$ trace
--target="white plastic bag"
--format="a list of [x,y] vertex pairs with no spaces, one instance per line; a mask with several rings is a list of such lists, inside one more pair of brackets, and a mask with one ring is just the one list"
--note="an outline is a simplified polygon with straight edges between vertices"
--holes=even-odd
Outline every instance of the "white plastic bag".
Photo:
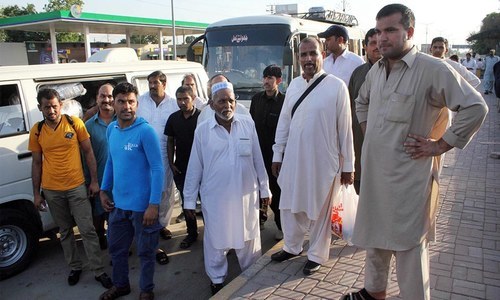
[[358,203],[358,196],[355,191],[353,185],[342,185],[338,194],[333,200],[333,204],[332,208],[331,219],[332,223],[331,224],[332,233],[340,238],[344,240],[350,245],[352,245],[352,237],[356,215]]

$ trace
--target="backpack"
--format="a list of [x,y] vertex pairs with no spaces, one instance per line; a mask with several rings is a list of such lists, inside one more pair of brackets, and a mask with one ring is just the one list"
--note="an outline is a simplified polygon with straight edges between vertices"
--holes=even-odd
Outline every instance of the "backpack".
[[[37,123],[37,130],[38,130],[36,134],[35,135],[39,138],[43,124],[45,123],[45,119]],[[74,127],[74,122],[70,115],[64,114],[68,122],[73,128],[76,131]]]

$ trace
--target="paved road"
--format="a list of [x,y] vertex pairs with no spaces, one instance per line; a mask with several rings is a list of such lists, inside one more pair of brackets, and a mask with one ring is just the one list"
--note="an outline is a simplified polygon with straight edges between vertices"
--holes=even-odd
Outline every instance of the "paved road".
[[[66,282],[69,270],[64,261],[62,250],[58,241],[45,239],[41,242],[37,258],[26,271],[6,280],[0,282],[0,299],[6,300],[15,299],[19,300],[30,299],[98,299],[99,295],[106,290],[99,283],[94,280],[92,272],[88,270],[88,265],[84,270],[79,283],[75,286],[70,287]],[[156,265],[155,276],[155,293],[158,299],[207,299],[211,297],[210,282],[205,273],[203,261],[203,245],[200,240],[187,250],[180,249],[179,245],[186,234],[186,228],[184,223],[174,224],[169,227],[173,232],[175,238],[167,241],[160,239],[160,245],[169,255],[170,263],[166,265]],[[137,299],[140,291],[138,287],[139,269],[139,259],[134,255],[129,259],[132,294],[119,299]],[[265,225],[265,230],[261,231],[263,254],[275,244],[274,235],[277,230],[273,220],[272,213],[269,209],[270,218]],[[226,283],[238,276],[241,272],[234,251],[228,256],[229,264],[229,273]],[[203,237],[203,224],[199,217],[200,237]],[[83,244],[79,241],[80,254],[85,258]],[[177,216],[181,210],[177,205],[173,215]],[[106,272],[111,275],[111,266],[107,265]],[[104,250],[105,261],[109,261],[109,257]]]

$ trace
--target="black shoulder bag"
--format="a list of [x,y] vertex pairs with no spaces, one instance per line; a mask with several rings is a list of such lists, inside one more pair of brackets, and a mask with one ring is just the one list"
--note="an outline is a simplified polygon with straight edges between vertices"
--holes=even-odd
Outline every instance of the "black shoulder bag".
[[292,119],[295,112],[298,107],[311,91],[327,76],[327,73],[324,73],[318,77],[315,82],[310,85],[297,101],[293,107],[291,113],[291,117]]

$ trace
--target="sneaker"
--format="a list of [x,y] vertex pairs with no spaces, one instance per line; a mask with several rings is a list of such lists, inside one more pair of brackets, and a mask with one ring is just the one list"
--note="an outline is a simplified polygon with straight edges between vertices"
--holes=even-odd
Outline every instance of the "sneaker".
[[224,285],[223,284],[223,283],[216,284],[212,283],[211,284],[211,289],[212,295],[214,295],[222,289]]
[[68,278],[67,280],[69,285],[72,286],[76,285],[79,281],[82,270],[71,270],[68,276]]
[[275,237],[274,237],[276,241],[279,241],[283,239],[283,233],[282,231],[278,231],[277,233],[276,231]]
[[107,289],[110,289],[113,285],[111,278],[105,273],[104,273],[99,276],[95,276],[95,280],[101,283],[102,286]]

